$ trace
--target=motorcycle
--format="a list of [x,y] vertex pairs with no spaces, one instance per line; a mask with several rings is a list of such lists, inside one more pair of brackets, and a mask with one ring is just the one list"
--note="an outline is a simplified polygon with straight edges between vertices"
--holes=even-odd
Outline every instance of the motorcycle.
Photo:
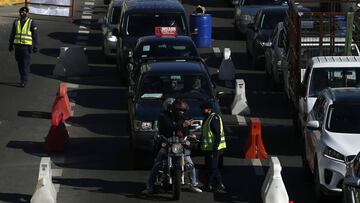
[[157,135],[157,139],[161,138],[161,148],[166,150],[166,154],[167,158],[156,164],[159,164],[157,172],[156,180],[155,184],[160,185],[163,189],[167,190],[171,187],[172,195],[172,200],[179,200],[181,191],[181,185],[185,185],[185,173],[189,172],[194,166],[191,164],[185,162],[185,157],[190,155],[190,145],[189,136],[184,137],[186,138],[181,138],[174,136],[167,138],[161,135]]

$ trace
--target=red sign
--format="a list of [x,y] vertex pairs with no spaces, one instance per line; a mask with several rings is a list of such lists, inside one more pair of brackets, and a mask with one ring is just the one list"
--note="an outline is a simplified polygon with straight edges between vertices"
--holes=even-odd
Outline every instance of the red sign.
[[177,36],[177,31],[176,27],[155,27],[155,36],[160,37],[173,37]]

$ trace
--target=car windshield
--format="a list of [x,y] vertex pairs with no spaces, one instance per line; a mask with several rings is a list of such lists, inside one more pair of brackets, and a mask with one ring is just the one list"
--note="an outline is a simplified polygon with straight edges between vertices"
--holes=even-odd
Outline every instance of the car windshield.
[[272,30],[276,27],[277,23],[282,22],[284,20],[286,12],[285,13],[285,9],[283,12],[279,12],[265,13],[263,16],[261,24],[261,28],[264,29],[268,29]]
[[114,24],[118,24],[120,19],[121,7],[113,7],[111,15],[111,22],[109,23]]
[[328,115],[327,124],[327,130],[338,133],[351,133],[360,134],[360,104],[336,104],[331,106],[330,106]]
[[169,42],[163,42],[159,41],[161,42],[154,42],[151,44],[146,43],[139,45],[136,50],[134,56],[135,60],[150,58],[172,57],[198,57],[198,54],[195,46],[191,43],[175,42],[177,41]]
[[243,0],[243,4],[241,5],[277,5],[282,3],[282,1],[278,0]]
[[153,99],[170,98],[168,97],[177,98],[183,98],[199,100],[207,100],[211,98],[212,93],[210,84],[208,79],[201,75],[159,75],[155,76],[151,75],[152,76],[145,76],[140,84],[140,93],[138,96],[143,100]]
[[141,36],[154,35],[155,29],[155,27],[176,27],[177,29],[177,34],[180,35],[185,35],[187,34],[185,29],[184,20],[181,15],[178,15],[171,14],[167,15],[133,15],[129,16],[126,27],[127,35],[128,36]]
[[309,90],[309,97],[317,97],[321,92],[323,90],[329,87],[333,88],[340,87],[360,87],[360,67],[355,67],[357,68],[314,68],[312,73]]

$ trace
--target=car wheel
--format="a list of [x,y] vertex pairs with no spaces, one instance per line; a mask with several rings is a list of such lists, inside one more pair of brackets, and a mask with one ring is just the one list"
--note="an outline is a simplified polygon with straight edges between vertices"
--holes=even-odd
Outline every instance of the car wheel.
[[314,165],[314,181],[315,197],[317,202],[320,203],[326,202],[325,201],[325,196],[321,189],[320,179],[318,165],[317,161],[315,158]]

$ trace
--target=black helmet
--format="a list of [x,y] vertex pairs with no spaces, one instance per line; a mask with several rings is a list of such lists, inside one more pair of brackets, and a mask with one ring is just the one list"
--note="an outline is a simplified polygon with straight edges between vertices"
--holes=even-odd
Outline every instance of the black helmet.
[[201,104],[200,108],[203,109],[213,109],[213,106],[211,102],[209,101],[205,101],[205,102]]
[[26,7],[22,7],[19,9],[19,13],[23,12],[24,10],[27,14],[29,11],[30,10]]
[[185,112],[189,109],[188,105],[184,100],[180,99],[176,99],[173,103],[173,110],[176,111],[181,111]]

